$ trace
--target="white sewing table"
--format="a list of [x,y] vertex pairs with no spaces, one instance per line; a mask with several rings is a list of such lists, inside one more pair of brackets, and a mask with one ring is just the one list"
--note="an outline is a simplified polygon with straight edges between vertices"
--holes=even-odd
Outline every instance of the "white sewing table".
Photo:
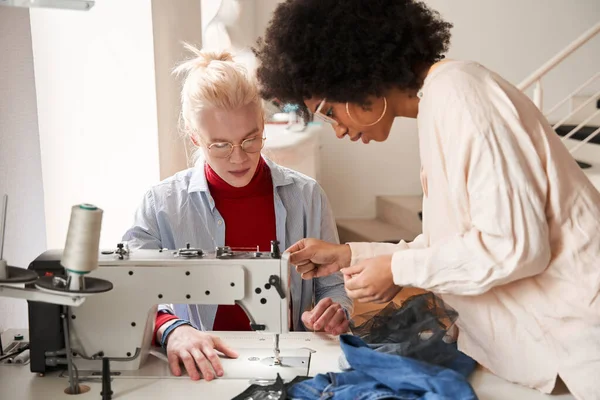
[[[230,399],[241,393],[250,385],[249,378],[254,377],[252,365],[243,349],[264,349],[266,354],[271,350],[272,340],[258,341],[254,335],[253,338],[241,336],[237,333],[216,333],[241,354],[237,360],[222,360],[226,376],[209,382],[203,381],[192,381],[187,376],[181,377],[170,376],[167,363],[151,355],[141,370],[132,372],[130,377],[114,377],[112,381],[113,399],[139,400],[156,399],[209,399],[213,400]],[[101,399],[101,378],[86,380],[80,383],[91,387],[89,392],[73,396],[63,393],[69,385],[67,375],[54,372],[42,377],[31,373],[28,365],[0,365],[0,400],[57,400],[62,399],[74,400]],[[281,336],[280,343],[282,357],[291,349],[310,348],[316,351],[311,358],[311,375],[338,370],[338,357],[341,353],[338,340],[325,335],[309,333],[294,333]],[[508,399],[531,400],[570,400],[575,398],[567,394],[548,396],[533,390],[509,383],[480,368],[474,372],[470,381],[480,400],[501,400]],[[27,341],[27,331],[7,330],[2,336],[4,347],[11,342],[15,333],[22,333]],[[235,379],[227,378],[228,373],[235,375]],[[240,379],[241,375],[248,377]]]

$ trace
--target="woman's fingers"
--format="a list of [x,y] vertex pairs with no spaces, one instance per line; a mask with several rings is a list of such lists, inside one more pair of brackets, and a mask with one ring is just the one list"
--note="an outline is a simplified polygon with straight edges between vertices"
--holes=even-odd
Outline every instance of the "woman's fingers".
[[336,313],[341,307],[338,303],[334,303],[328,307],[317,320],[314,324],[314,329],[317,330],[322,330],[330,321],[334,317]]
[[171,372],[176,376],[181,376],[180,360],[179,356],[175,353],[170,351],[167,355],[170,368]]
[[214,379],[214,375],[210,364],[201,350],[197,348],[192,349],[192,353],[195,363],[195,365],[199,368],[203,378],[207,381]]
[[348,327],[348,323],[344,309],[340,307],[332,318],[326,326],[325,331],[331,334],[338,335]]
[[186,370],[188,374],[192,380],[199,380],[200,378],[193,355],[188,351],[184,350],[179,353],[179,357],[183,363]]

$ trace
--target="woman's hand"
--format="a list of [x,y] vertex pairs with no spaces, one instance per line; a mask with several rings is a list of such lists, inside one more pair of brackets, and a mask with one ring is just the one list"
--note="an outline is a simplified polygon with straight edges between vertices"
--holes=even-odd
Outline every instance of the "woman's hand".
[[188,325],[183,325],[174,329],[169,335],[167,339],[167,355],[171,371],[175,376],[181,376],[181,370],[180,363],[182,361],[188,374],[192,380],[198,380],[202,377],[208,381],[213,379],[215,375],[219,377],[223,375],[223,370],[218,356],[215,350],[219,351],[230,358],[237,358],[238,354],[223,343],[221,339],[217,337],[198,330]]
[[369,302],[383,303],[391,301],[402,288],[394,284],[391,266],[392,255],[384,255],[366,260],[347,268],[341,269],[344,275],[345,287],[349,297],[362,303]]
[[341,269],[350,265],[351,257],[351,251],[349,245],[342,245],[329,243],[321,240],[309,238],[301,240],[286,250],[290,255],[290,263],[296,266],[297,273],[300,273],[303,279],[309,279],[327,276],[337,272]]
[[317,331],[323,331],[334,335],[338,335],[347,332],[349,324],[346,313],[343,307],[338,303],[333,302],[332,298],[323,298],[311,311],[307,311],[302,314],[302,321],[307,329]]

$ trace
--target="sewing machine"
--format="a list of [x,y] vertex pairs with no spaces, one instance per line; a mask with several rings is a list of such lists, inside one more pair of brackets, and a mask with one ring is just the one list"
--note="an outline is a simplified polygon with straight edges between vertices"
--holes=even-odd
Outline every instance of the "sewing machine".
[[[156,379],[173,378],[164,351],[151,345],[158,304],[185,304],[240,305],[249,318],[253,332],[213,332],[239,353],[238,359],[221,359],[225,374],[219,381],[235,382],[236,387],[258,381],[271,381],[279,375],[287,380],[337,369],[337,357],[340,351],[338,339],[328,335],[308,332],[289,332],[290,293],[289,288],[290,266],[287,253],[281,254],[278,241],[271,242],[271,252],[249,251],[239,252],[227,247],[218,247],[211,252],[187,247],[176,250],[130,250],[126,243],[119,243],[115,249],[100,250],[98,246],[102,211],[93,205],[81,204],[73,207],[65,249],[46,251],[34,260],[27,269],[10,266],[1,257],[4,234],[0,238],[0,295],[27,300],[29,304],[29,331],[25,334],[30,354],[30,371],[45,377],[30,381],[28,396],[35,398],[52,388],[54,398],[60,395],[55,387],[64,385],[65,370],[68,370],[69,386],[63,393],[80,395],[90,388],[79,383],[102,380],[102,392],[110,392],[113,379]],[[0,215],[0,233],[4,228],[6,197]],[[16,372],[15,379],[27,379],[23,372],[9,369]]]
[[[294,374],[307,375],[310,362],[310,350],[302,350],[279,357],[279,335],[289,332],[288,321],[289,301],[288,282],[289,266],[287,254],[280,254],[277,242],[273,242],[271,252],[235,252],[225,246],[211,253],[189,247],[175,251],[163,250],[129,250],[121,243],[117,249],[100,252],[97,269],[86,277],[112,282],[113,288],[109,291],[86,296],[83,304],[69,309],[58,305],[29,301],[29,317],[31,349],[31,371],[41,373],[64,365],[56,358],[65,347],[62,318],[68,318],[72,351],[78,355],[73,359],[80,371],[100,370],[102,357],[110,359],[112,371],[131,371],[141,369],[149,354],[158,303],[187,304],[239,304],[248,316],[253,330],[264,338],[273,335],[273,354],[261,359],[262,372],[253,371],[263,378],[270,378],[276,375],[274,367],[295,369]],[[60,263],[61,251],[47,251],[28,266],[40,277],[34,284],[40,290],[57,291],[52,287],[64,272]]]

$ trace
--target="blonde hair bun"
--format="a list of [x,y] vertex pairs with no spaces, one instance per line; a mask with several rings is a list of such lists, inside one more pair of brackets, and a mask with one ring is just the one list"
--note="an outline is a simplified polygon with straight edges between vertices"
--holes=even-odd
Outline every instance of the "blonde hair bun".
[[184,62],[174,69],[174,73],[177,75],[184,73],[189,73],[197,69],[207,69],[213,61],[226,62],[234,62],[232,54],[226,51],[207,51],[201,50],[187,43],[184,45],[185,49],[191,52],[195,57]]
[[185,44],[185,48],[192,53],[192,58],[185,61],[174,69],[174,74],[185,76],[181,93],[181,103],[182,107],[181,116],[183,131],[191,134],[198,130],[197,125],[200,119],[202,111],[208,109],[235,110],[250,104],[255,104],[257,112],[257,118],[263,119],[264,112],[258,91],[258,87],[255,78],[242,63],[234,61],[233,55],[227,51],[217,51],[201,50],[189,44]]
[[205,52],[200,52],[199,58],[204,58],[205,62],[206,60],[207,65],[211,63],[209,62],[216,61],[232,62],[234,61],[233,57],[229,52],[225,51],[217,52],[211,51],[207,51]]

